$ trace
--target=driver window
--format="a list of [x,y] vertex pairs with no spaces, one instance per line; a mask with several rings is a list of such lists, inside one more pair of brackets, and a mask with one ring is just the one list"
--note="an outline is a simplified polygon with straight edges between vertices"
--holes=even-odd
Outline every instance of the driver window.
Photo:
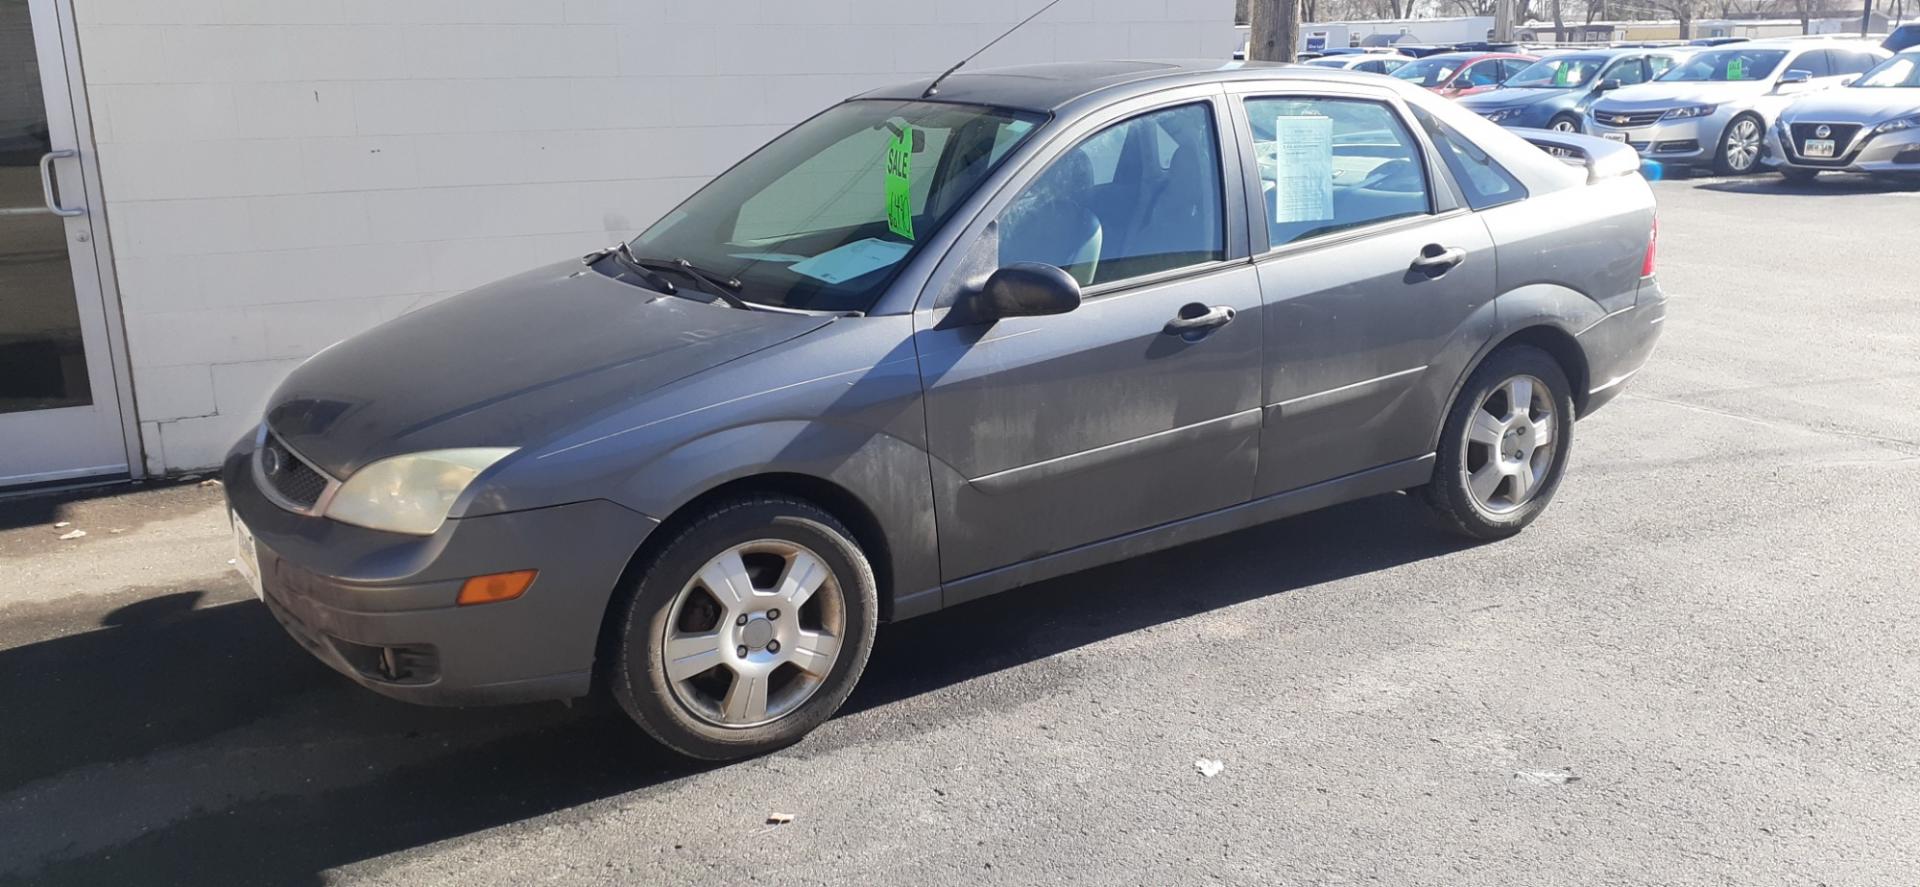
[[1386,220],[1429,213],[1431,204],[1426,173],[1413,136],[1392,108],[1383,103],[1359,99],[1311,98],[1261,98],[1246,101],[1263,191],[1270,247]]
[[1617,62],[1600,78],[1598,82],[1613,80],[1623,86],[1637,84],[1645,82],[1645,65],[1641,58],[1629,58]]
[[1215,126],[1209,104],[1197,103],[1150,112],[1096,132],[1053,161],[999,216],[999,266],[1034,261],[1063,268],[1086,287],[1225,259],[1222,176]]

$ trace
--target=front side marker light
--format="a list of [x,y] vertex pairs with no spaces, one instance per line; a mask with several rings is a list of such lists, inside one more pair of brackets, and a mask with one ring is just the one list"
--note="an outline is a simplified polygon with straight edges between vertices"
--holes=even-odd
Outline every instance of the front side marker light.
[[464,582],[457,598],[458,605],[463,606],[500,602],[517,599],[525,593],[532,584],[537,574],[537,570],[522,570],[471,577]]

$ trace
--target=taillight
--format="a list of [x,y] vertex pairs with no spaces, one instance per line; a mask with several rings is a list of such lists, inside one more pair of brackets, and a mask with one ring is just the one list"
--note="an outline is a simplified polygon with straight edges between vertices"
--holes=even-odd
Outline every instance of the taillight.
[[1659,223],[1656,215],[1653,221],[1648,240],[1641,273],[1642,278],[1652,276],[1655,272]]

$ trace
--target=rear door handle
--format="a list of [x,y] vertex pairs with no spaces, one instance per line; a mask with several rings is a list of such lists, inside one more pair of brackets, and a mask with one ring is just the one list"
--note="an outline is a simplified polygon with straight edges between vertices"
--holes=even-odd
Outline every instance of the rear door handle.
[[61,149],[46,153],[39,162],[43,188],[43,196],[46,207],[57,216],[66,217],[78,217],[86,214],[86,208],[66,208],[61,206],[55,194],[53,164],[55,160],[78,157],[78,152],[71,149]]
[[1222,305],[1210,307],[1200,303],[1189,303],[1181,308],[1176,316],[1167,322],[1163,331],[1170,334],[1187,335],[1223,326],[1232,321],[1237,315],[1232,307]]
[[1412,262],[1412,267],[1430,278],[1440,277],[1455,267],[1463,263],[1466,257],[1466,250],[1458,247],[1443,248],[1438,244],[1428,244]]

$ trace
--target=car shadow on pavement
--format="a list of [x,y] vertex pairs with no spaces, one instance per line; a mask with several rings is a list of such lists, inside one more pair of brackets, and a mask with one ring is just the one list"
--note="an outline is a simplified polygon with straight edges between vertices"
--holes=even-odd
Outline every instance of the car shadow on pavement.
[[1696,184],[1697,188],[1728,193],[1824,197],[1874,196],[1920,190],[1920,183],[1881,180],[1858,174],[1827,173],[1810,182],[1791,182],[1771,173],[1733,179],[1713,179]]
[[[319,884],[330,869],[571,808],[616,804],[620,795],[638,790],[673,791],[673,781],[706,769],[661,751],[604,704],[457,710],[420,708],[389,701],[352,685],[300,651],[256,601],[195,609],[192,599],[161,599],[117,610],[100,629],[0,651],[0,880],[40,884]],[[881,711],[896,702],[1161,623],[1337,579],[1361,575],[1460,550],[1467,545],[1430,528],[1406,497],[1390,494],[1038,584],[881,630],[865,680],[841,716]],[[659,840],[680,838],[664,823]]]

